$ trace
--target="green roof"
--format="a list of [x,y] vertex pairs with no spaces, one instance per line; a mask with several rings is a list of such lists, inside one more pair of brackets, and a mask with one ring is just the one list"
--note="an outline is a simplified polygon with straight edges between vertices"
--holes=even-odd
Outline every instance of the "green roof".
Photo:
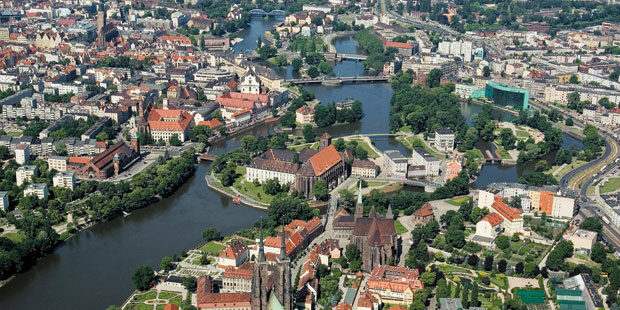
[[545,297],[545,295],[544,291],[540,290],[541,291],[533,291],[519,290],[521,291],[517,291],[517,295],[521,297]]
[[560,289],[556,289],[554,293],[558,296],[562,295],[575,296],[582,296],[582,291],[580,290],[576,290]]

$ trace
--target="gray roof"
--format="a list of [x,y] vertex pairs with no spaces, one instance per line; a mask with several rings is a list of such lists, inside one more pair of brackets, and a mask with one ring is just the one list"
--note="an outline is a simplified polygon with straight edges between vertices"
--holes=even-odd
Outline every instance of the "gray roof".
[[447,128],[440,128],[442,129],[438,129],[434,132],[437,134],[443,135],[454,134],[454,133],[451,129]]
[[415,148],[412,150],[421,156],[427,161],[439,161],[439,159],[429,153],[426,149],[419,147]]

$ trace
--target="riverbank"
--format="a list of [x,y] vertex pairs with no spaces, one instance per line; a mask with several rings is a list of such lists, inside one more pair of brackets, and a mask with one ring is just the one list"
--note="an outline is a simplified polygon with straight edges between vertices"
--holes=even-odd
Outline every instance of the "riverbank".
[[262,203],[254,200],[238,192],[232,187],[224,187],[215,177],[212,173],[207,173],[205,176],[205,181],[208,187],[218,192],[223,195],[227,196],[232,199],[237,199],[241,203],[250,207],[262,210],[267,210],[269,205],[269,204]]

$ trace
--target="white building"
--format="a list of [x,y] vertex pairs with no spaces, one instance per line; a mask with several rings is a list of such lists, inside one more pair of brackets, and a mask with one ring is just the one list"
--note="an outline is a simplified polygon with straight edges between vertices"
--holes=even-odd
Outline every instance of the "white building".
[[446,128],[442,128],[435,131],[434,145],[437,150],[445,152],[452,152],[454,149],[455,136],[454,132],[450,129]]
[[33,165],[28,165],[30,166],[23,166],[19,167],[16,171],[16,183],[19,187],[20,186],[26,182],[32,182],[33,178],[38,175],[38,167]]
[[379,170],[377,165],[371,161],[365,160],[354,159],[354,160],[351,166],[351,176],[363,177],[368,178],[374,178],[378,176]]
[[408,166],[408,159],[401,154],[399,150],[389,150],[385,152],[385,164],[387,167],[389,173],[394,176],[403,178],[407,178]]
[[257,75],[254,71],[253,69],[250,69],[245,75],[241,77],[239,85],[239,88],[240,92],[244,93],[253,94],[259,94],[261,85],[260,80]]
[[217,257],[218,265],[225,268],[236,267],[240,266],[248,259],[248,255],[249,251],[247,246],[241,242],[234,242],[229,246]]
[[1,209],[6,212],[9,210],[9,203],[8,196],[8,192],[4,191],[0,191],[0,209]]
[[455,86],[455,94],[464,99],[470,98],[472,94],[476,89],[477,91],[477,87],[474,85],[463,84],[457,83]]
[[16,147],[15,152],[15,159],[18,164],[22,165],[26,163],[26,162],[30,160],[30,146],[27,144],[21,144]]
[[552,205],[552,212],[551,216],[555,217],[570,218],[574,217],[575,200],[571,198],[554,195]]
[[503,218],[496,213],[492,212],[480,220],[476,225],[476,231],[475,235],[487,238],[494,239],[500,234],[502,233],[503,228],[502,226]]
[[576,251],[587,254],[589,255],[593,246],[596,241],[597,237],[597,233],[595,232],[580,229],[576,229],[574,233],[566,238],[572,242],[575,250]]
[[27,185],[23,192],[24,196],[29,196],[27,195],[35,194],[40,199],[47,199],[48,197],[48,189],[47,184],[43,183],[34,183],[36,184],[31,184]]
[[53,178],[53,186],[56,187],[61,187],[68,188],[72,190],[75,188],[76,181],[75,174],[72,172],[58,172]]
[[63,172],[67,170],[68,157],[62,156],[49,156],[48,159],[48,169],[53,169],[60,172]]
[[411,162],[413,166],[425,166],[425,176],[435,176],[439,175],[440,165],[440,160],[429,153],[426,149],[422,148],[414,148],[412,152],[412,157]]

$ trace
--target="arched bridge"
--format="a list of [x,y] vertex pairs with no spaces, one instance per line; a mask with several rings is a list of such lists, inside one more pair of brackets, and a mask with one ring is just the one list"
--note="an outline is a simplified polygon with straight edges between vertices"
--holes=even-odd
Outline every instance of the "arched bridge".
[[299,84],[340,84],[350,82],[348,83],[371,82],[388,82],[391,77],[383,75],[379,75],[377,76],[364,76],[342,77],[328,77],[299,79],[294,79],[284,80],[284,83]]
[[250,15],[255,16],[285,16],[286,14],[286,12],[278,9],[267,12],[261,9],[256,8],[249,11]]

